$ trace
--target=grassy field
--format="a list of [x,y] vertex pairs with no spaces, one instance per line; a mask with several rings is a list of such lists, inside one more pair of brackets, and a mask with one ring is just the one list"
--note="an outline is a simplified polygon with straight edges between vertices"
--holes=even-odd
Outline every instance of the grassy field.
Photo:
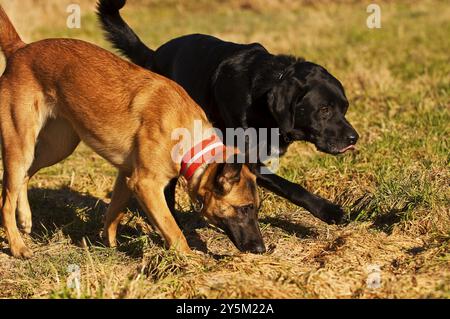
[[[25,240],[36,254],[29,262],[10,258],[5,233],[0,229],[0,298],[7,298],[293,298],[450,298],[449,130],[450,116],[450,7],[447,1],[378,1],[382,10],[382,29],[366,28],[366,1],[283,1],[279,0],[179,1],[134,1],[127,6],[124,15],[145,41],[155,47],[176,36],[195,32],[208,33],[236,42],[260,42],[273,52],[295,54],[323,65],[344,83],[351,104],[349,118],[361,135],[358,152],[337,157],[319,153],[306,143],[296,143],[282,160],[282,175],[307,187],[312,191],[343,205],[348,213],[348,225],[331,227],[314,218],[304,210],[262,190],[263,205],[260,220],[262,230],[269,252],[261,256],[239,253],[223,234],[205,224],[192,210],[181,185],[178,197],[178,217],[190,244],[198,250],[198,256],[185,258],[163,248],[159,237],[133,203],[120,232],[120,246],[117,250],[105,248],[100,242],[101,222],[112,188],[116,170],[83,145],[72,157],[60,164],[44,170],[32,180],[29,196],[33,212],[34,233]],[[81,1],[83,16],[81,29],[73,30],[65,28],[67,0],[35,1],[30,0],[12,1],[1,1],[26,41],[37,40],[46,37],[70,37],[88,40],[109,49],[96,22],[92,1]],[[80,290],[67,288],[68,265],[79,265],[81,272]],[[369,267],[380,266],[382,284],[380,288],[369,288],[366,283]]]

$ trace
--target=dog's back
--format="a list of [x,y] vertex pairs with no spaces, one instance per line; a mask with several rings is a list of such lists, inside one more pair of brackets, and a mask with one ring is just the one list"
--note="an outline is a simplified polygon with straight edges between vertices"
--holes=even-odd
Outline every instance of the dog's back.
[[[1,81],[2,88],[7,80],[8,90],[2,90],[4,96],[21,96],[22,100],[34,101],[43,123],[49,117],[61,117],[68,118],[78,134],[89,145],[98,151],[115,165],[122,165],[125,159],[117,154],[127,154],[127,149],[131,147],[134,135],[143,121],[150,126],[158,126],[165,123],[169,126],[179,121],[174,117],[186,116],[206,120],[201,110],[178,85],[171,81],[119,58],[111,53],[96,46],[79,40],[61,39],[49,39],[22,46],[8,57],[7,67]],[[118,139],[123,141],[123,149],[110,150],[108,146],[111,142],[117,149],[117,144],[112,142]],[[122,135],[116,136],[110,126],[121,126]],[[83,123],[98,123],[98,125],[87,125]],[[179,103],[181,97],[184,103]]]

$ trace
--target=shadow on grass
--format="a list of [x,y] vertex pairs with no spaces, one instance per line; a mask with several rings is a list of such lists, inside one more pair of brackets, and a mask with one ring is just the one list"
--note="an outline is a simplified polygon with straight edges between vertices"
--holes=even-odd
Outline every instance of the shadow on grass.
[[77,192],[67,187],[58,189],[49,189],[33,188],[28,190],[28,195],[32,213],[33,224],[32,237],[38,240],[44,240],[49,239],[57,232],[61,230],[63,234],[69,236],[73,243],[80,243],[84,236],[92,243],[96,243],[100,242],[100,238],[99,233],[102,226],[102,216],[108,204],[99,199],[89,195]]
[[317,231],[313,228],[308,227],[293,223],[287,220],[274,217],[267,217],[260,219],[260,222],[267,224],[269,224],[274,227],[279,228],[288,234],[293,235],[299,238],[315,238],[319,235]]
[[413,209],[418,206],[418,203],[410,200],[404,201],[395,201],[388,204],[386,203],[380,204],[380,202],[375,199],[373,195],[366,195],[355,201],[352,206],[349,218],[349,221],[371,221],[372,224],[371,228],[391,234],[394,226],[404,220],[409,212]]
[[[84,239],[89,246],[105,247],[100,235],[103,227],[103,217],[109,204],[102,200],[88,194],[81,193],[67,187],[57,189],[31,188],[28,193],[32,213],[33,227],[31,236],[36,242],[50,242],[55,236],[59,232],[68,237],[74,245],[81,245]],[[158,246],[164,247],[164,243],[160,236],[154,231],[149,231],[126,222],[126,224],[119,227],[118,234],[119,250],[134,258],[142,257],[149,241]],[[174,217],[185,235],[191,248],[208,254],[207,244],[201,239],[198,230],[209,227],[200,215],[194,212],[184,212],[176,211]],[[301,238],[314,238],[319,235],[314,229],[293,223],[287,220],[274,217],[265,217],[260,222],[279,228],[285,232]],[[144,217],[147,222],[147,218],[139,208],[137,201],[133,199],[128,206],[131,211]]]
[[[58,189],[50,189],[34,188],[29,190],[28,194],[32,213],[33,222],[32,239],[39,241],[48,241],[59,231],[70,238],[73,244],[80,245],[84,238],[88,244],[104,247],[100,234],[103,227],[103,217],[106,211],[108,204],[102,200],[87,194],[80,193],[67,187]],[[163,247],[164,243],[156,232],[145,232],[137,227],[133,227],[127,224],[120,226],[118,232],[119,250],[133,257],[142,257],[145,246],[145,238],[157,245]],[[205,252],[207,251],[206,245],[201,239],[196,229],[207,227],[198,214],[176,212],[175,217],[192,248]],[[133,199],[128,206],[130,210],[146,218],[139,208],[137,201]]]

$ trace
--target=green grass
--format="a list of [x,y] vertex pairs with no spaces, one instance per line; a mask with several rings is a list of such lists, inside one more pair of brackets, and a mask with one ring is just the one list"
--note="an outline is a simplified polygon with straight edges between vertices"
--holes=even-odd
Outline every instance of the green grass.
[[[262,256],[239,254],[223,234],[207,226],[193,213],[181,186],[178,196],[179,219],[191,245],[206,252],[190,259],[165,250],[159,237],[133,203],[120,232],[120,245],[117,250],[104,248],[99,242],[102,217],[112,188],[115,172],[111,166],[82,145],[66,162],[44,170],[33,180],[30,195],[34,226],[33,235],[25,240],[35,250],[35,257],[28,262],[9,258],[5,234],[0,232],[0,297],[27,298],[223,298],[256,297],[299,298],[450,297],[450,203],[449,199],[450,47],[450,7],[445,1],[395,2],[381,1],[382,29],[372,31],[365,26],[366,14],[364,2],[333,4],[319,2],[311,6],[299,1],[283,7],[273,0],[266,6],[257,1],[230,1],[225,4],[211,1],[142,1],[130,2],[123,14],[144,41],[155,47],[176,36],[195,32],[208,33],[236,42],[261,42],[273,52],[299,55],[323,65],[343,83],[351,104],[348,117],[361,135],[358,152],[336,157],[319,153],[306,143],[296,143],[282,160],[280,174],[345,207],[350,222],[344,226],[327,226],[303,210],[269,193],[262,191],[263,205],[260,218],[263,233],[269,252]],[[33,39],[48,37],[72,37],[85,39],[110,49],[96,23],[92,5],[82,1],[83,29],[73,30],[65,29],[65,7],[59,4],[45,11],[47,19],[33,20],[33,25],[19,24],[19,29]],[[377,291],[365,287],[366,267],[371,264],[381,265],[383,285]],[[81,288],[78,292],[66,287],[67,267],[72,264],[81,266]]]

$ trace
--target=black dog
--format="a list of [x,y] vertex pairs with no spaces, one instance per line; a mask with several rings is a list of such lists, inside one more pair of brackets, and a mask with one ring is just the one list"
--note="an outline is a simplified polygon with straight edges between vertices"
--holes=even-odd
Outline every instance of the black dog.
[[[204,110],[211,121],[220,129],[231,128],[280,128],[281,138],[278,155],[283,155],[292,141],[303,140],[313,143],[320,151],[336,155],[353,148],[358,139],[358,134],[345,117],[349,105],[343,87],[340,82],[320,66],[294,57],[281,55],[276,56],[271,54],[260,44],[242,45],[223,41],[211,36],[196,34],[181,37],[170,41],[155,51],[148,49],[120,16],[119,11],[125,4],[127,0],[100,0],[98,7],[98,14],[109,39],[115,47],[137,64],[178,82]],[[258,174],[258,184],[308,210],[315,216],[328,223],[339,223],[343,216],[343,210],[338,206],[309,192],[302,187],[274,174],[264,175]]]

